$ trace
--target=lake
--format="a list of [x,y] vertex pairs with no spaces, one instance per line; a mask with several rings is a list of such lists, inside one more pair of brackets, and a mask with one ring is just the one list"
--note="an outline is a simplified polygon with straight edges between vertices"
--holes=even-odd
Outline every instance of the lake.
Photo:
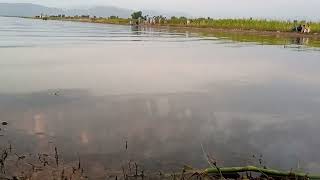
[[20,154],[54,153],[54,147],[58,148],[64,163],[73,163],[81,156],[83,165],[91,172],[98,173],[108,169],[120,169],[122,163],[129,160],[136,161],[145,169],[151,171],[158,169],[169,171],[187,165],[198,168],[210,167],[206,159],[206,154],[210,154],[222,166],[264,165],[269,167],[289,170],[301,168],[309,172],[320,172],[320,157],[318,153],[320,146],[320,52],[318,48],[308,46],[307,39],[302,39],[302,43],[292,40],[290,44],[263,44],[259,42],[237,41],[227,35],[219,36],[204,36],[198,33],[177,31],[169,28],[149,28],[133,29],[129,26],[53,21],[0,17],[0,121],[6,121],[9,125],[1,127],[0,141],[2,149],[10,144]]

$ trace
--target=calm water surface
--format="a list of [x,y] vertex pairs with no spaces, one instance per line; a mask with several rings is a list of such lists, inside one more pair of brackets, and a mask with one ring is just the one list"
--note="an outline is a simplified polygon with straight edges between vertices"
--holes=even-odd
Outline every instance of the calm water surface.
[[[251,155],[263,155],[264,164],[271,167],[286,169],[302,167],[311,172],[320,172],[320,157],[318,151],[320,147],[320,51],[300,48],[285,48],[279,45],[258,45],[254,43],[233,42],[227,38],[202,37],[192,33],[176,33],[167,29],[145,29],[135,30],[128,26],[108,25],[36,20],[0,17],[0,121],[6,121],[10,124],[1,132],[0,142],[3,146],[10,141],[18,152],[25,153],[51,152],[53,146],[59,147],[65,161],[75,161],[78,152],[87,166],[95,169],[118,168],[122,161],[130,159],[138,161],[148,169],[160,168],[165,169],[180,167],[185,164],[201,168],[209,166],[204,157],[203,150],[215,157],[221,165],[236,165],[259,164]],[[129,149],[124,149],[127,140]]]

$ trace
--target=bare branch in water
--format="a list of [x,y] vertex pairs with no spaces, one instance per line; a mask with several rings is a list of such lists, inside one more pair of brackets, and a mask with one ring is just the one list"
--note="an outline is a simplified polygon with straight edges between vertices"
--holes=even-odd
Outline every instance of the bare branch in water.
[[80,155],[78,153],[78,170],[82,169],[81,168],[81,164]]
[[56,165],[58,168],[59,164],[59,157],[57,147],[55,147],[55,157]]

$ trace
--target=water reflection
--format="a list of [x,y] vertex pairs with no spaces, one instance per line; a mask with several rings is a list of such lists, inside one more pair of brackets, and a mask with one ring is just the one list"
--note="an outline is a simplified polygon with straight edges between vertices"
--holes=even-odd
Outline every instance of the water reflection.
[[[16,48],[0,48],[0,119],[9,122],[9,126],[2,132],[5,136],[0,138],[1,145],[6,145],[9,140],[20,153],[32,153],[47,152],[56,145],[63,154],[63,159],[67,162],[76,160],[78,152],[81,156],[85,166],[95,172],[100,172],[107,168],[119,168],[122,161],[130,159],[137,160],[148,169],[158,168],[171,171],[186,164],[199,168],[208,166],[203,154],[202,146],[224,165],[258,164],[252,155],[262,155],[267,166],[286,169],[296,168],[298,162],[303,167],[312,172],[320,171],[317,153],[320,143],[318,139],[320,90],[319,71],[319,53],[315,51],[307,51],[297,52],[277,46],[262,46],[252,42],[262,42],[269,45],[267,37],[258,40],[228,36],[200,37],[192,33],[178,32],[166,29],[144,29],[132,30],[127,26],[100,25],[63,22],[39,22],[17,19],[23,22],[19,25],[9,26],[13,22],[6,18],[0,34],[0,46],[12,46]],[[294,44],[312,43],[312,39],[294,39]],[[23,23],[35,25],[24,28]],[[51,43],[59,45],[53,47]]]
[[[231,42],[226,40],[230,40],[233,42],[231,43],[238,42],[244,43],[243,47],[244,46],[248,45],[248,43],[252,43],[260,45],[280,45],[284,47],[285,48],[289,47],[291,48],[295,48],[305,50],[315,50],[317,51],[320,46],[320,40],[318,35],[310,36],[306,36],[299,34],[283,34],[265,33],[243,32],[208,32],[204,32],[198,31],[198,33],[206,38],[209,37],[215,37],[221,40],[225,40],[221,42],[223,42],[230,43]],[[194,32],[197,32],[196,29]]]
[[[293,48],[303,50],[319,50],[312,48],[320,47],[320,43],[319,36],[315,36],[289,35],[274,34],[270,33],[263,34],[247,33],[243,33],[200,31],[197,29],[180,29],[165,27],[126,26],[116,25],[111,25],[84,23],[52,21],[44,21],[28,19],[0,17],[0,21],[2,25],[0,31],[0,48],[27,47],[51,46],[68,45],[72,45],[84,43],[89,44],[97,44],[113,42],[126,42],[135,41],[153,42],[158,41],[167,43],[172,42],[210,41],[214,43],[220,44],[224,43],[228,44],[236,42],[246,43],[236,47],[245,47],[252,43],[263,45],[281,45],[285,47]],[[291,46],[293,45],[300,45],[298,46]],[[21,41],[22,37],[24,41]]]
[[291,42],[294,44],[303,45],[308,45],[309,43],[309,38],[301,37],[297,37],[295,41]]
[[133,33],[137,33],[138,36],[140,34],[138,32],[142,31],[142,27],[138,25],[131,25],[131,30]]
[[[316,156],[320,144],[318,140],[320,123],[315,118],[320,116],[317,109],[318,103],[300,93],[302,90],[297,89],[293,92],[273,96],[270,91],[260,87],[239,87],[236,94],[228,87],[220,86],[206,93],[189,93],[144,95],[94,96],[89,94],[79,96],[79,90],[69,90],[60,97],[53,97],[47,91],[30,94],[17,95],[14,99],[7,95],[0,95],[1,99],[8,99],[6,103],[2,103],[1,118],[9,121],[11,125],[5,137],[1,139],[2,143],[10,139],[19,151],[35,153],[41,151],[48,151],[50,146],[49,141],[51,141],[61,149],[67,159],[74,158],[77,152],[89,162],[96,162],[105,167],[116,166],[121,164],[110,162],[120,162],[126,158],[134,159],[149,165],[149,169],[158,168],[177,168],[183,164],[188,164],[198,167],[207,167],[200,144],[225,165],[233,165],[256,164],[257,160],[252,159],[253,154],[262,154],[268,166],[284,168],[295,168],[298,162],[309,170],[319,170],[320,159]],[[128,154],[125,153],[125,141],[128,141]],[[261,97],[269,97],[268,100],[260,101]],[[60,101],[49,101],[54,98],[58,98]],[[285,85],[278,88],[288,90]]]

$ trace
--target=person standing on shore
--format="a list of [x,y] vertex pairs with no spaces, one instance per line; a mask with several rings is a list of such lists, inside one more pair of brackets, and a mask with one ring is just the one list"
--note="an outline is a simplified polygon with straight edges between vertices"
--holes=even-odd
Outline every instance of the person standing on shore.
[[301,33],[303,28],[301,24],[297,27],[296,31],[297,29],[297,32],[300,32]]
[[306,27],[306,33],[310,33],[311,32],[311,28],[309,22]]
[[301,31],[299,32],[304,33],[305,33],[306,29],[306,25],[304,24],[302,27]]

